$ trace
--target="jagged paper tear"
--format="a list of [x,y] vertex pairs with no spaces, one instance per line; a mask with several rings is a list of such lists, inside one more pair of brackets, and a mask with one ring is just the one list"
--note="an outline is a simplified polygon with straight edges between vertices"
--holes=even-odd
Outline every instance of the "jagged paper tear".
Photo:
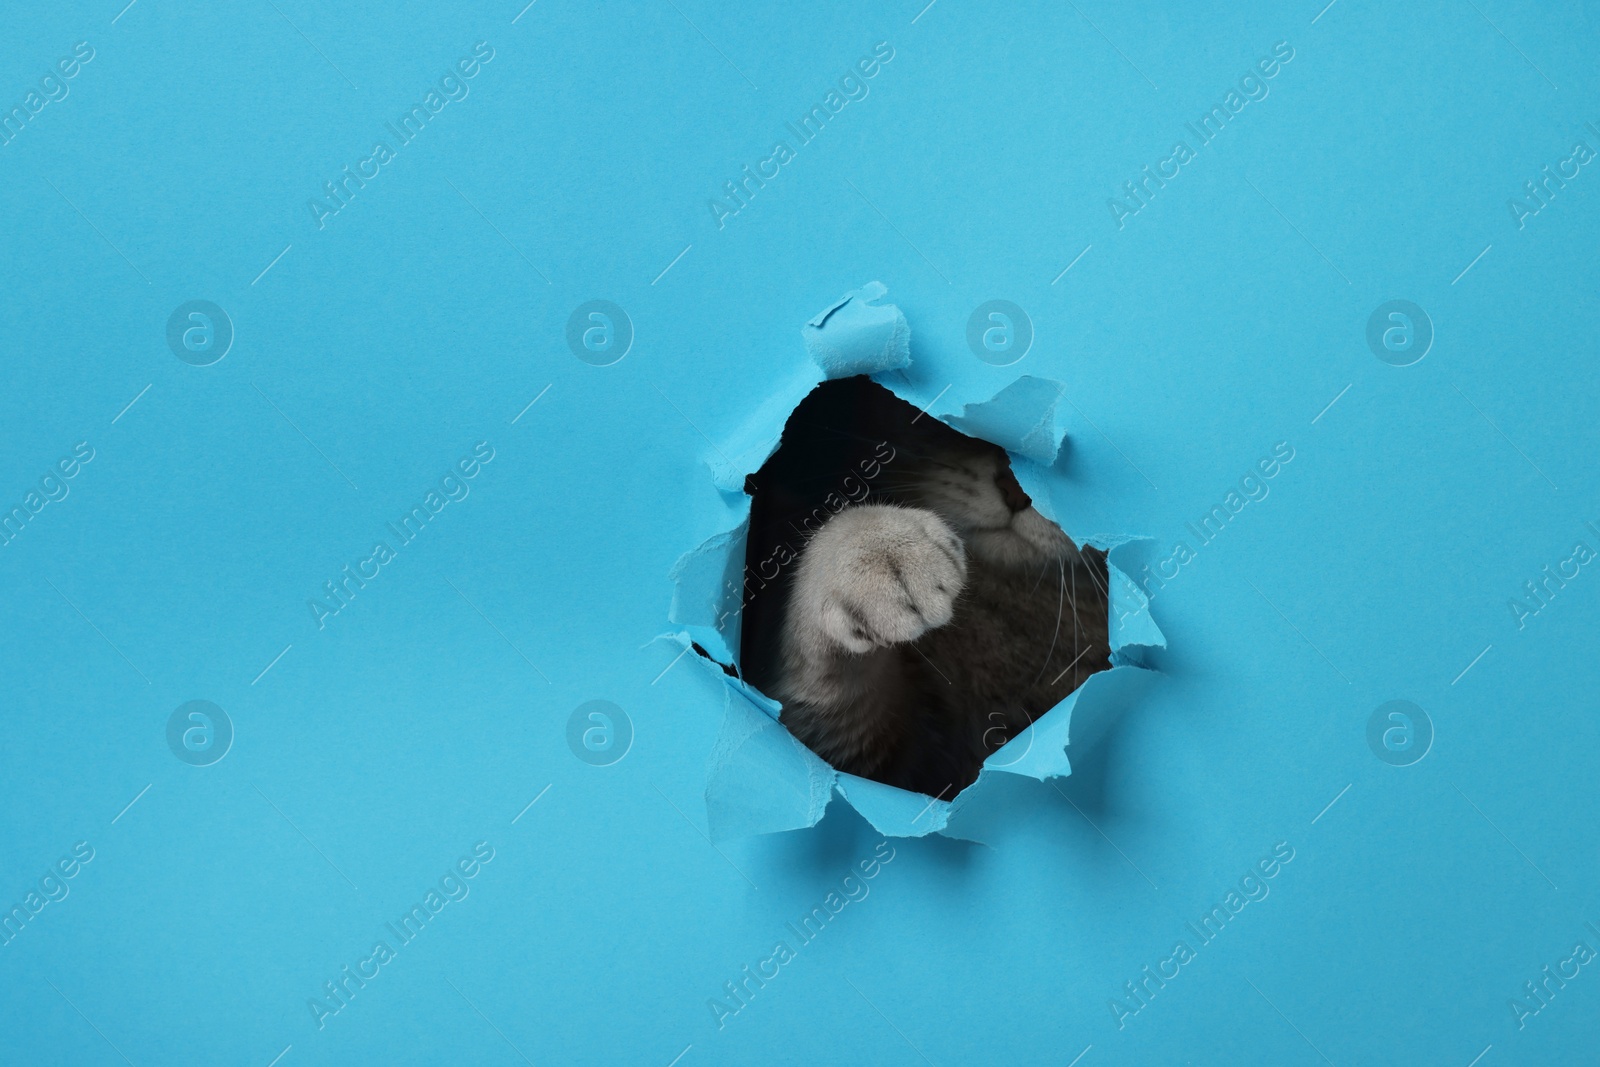
[[1057,381],[1024,375],[986,402],[965,405],[962,414],[945,420],[952,426],[968,435],[988,440],[1049,468],[1055,463],[1064,435],[1056,426],[1057,407],[1065,392],[1065,387]]
[[880,282],[874,281],[846,295],[810,320],[801,330],[808,353],[829,379],[901,369],[910,365],[910,330],[906,318],[897,306],[889,304],[879,306],[872,303],[886,295],[888,289]]
[[[737,665],[749,500],[739,495],[733,501],[736,524],[680,557],[669,575],[676,586],[669,618],[677,628],[665,636],[686,648],[697,643],[711,658],[694,657],[726,684],[723,724],[708,761],[705,797],[713,840],[809,827],[819,822],[836,794],[886,836],[921,836],[931,833],[982,841],[1012,781],[1020,777],[1042,780],[1069,775],[1068,744],[1081,752],[1102,738],[1131,700],[1142,675],[1137,649],[1166,646],[1144,594],[1120,566],[1133,538],[1089,537],[1085,543],[1107,550],[1110,590],[1109,626],[1112,669],[1098,673],[988,759],[977,781],[953,798],[937,799],[834,770],[791,735],[778,721],[780,705],[722,669]],[[731,496],[742,493],[744,480],[777,449],[788,413],[822,380],[863,374],[876,375],[910,366],[910,327],[897,306],[877,303],[888,291],[873,281],[841,298],[802,327],[803,340],[817,370],[798,370],[772,394],[711,462],[717,486]],[[1057,415],[1066,387],[1050,379],[1022,376],[987,401],[967,403],[948,424],[1009,449],[1018,479],[1043,514],[1059,522],[1050,507],[1049,478],[1066,434]]]

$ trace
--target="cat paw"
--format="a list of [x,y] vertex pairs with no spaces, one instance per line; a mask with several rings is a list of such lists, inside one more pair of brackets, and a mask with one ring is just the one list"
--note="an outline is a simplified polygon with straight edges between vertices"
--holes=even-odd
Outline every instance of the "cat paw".
[[965,585],[967,566],[964,544],[951,528],[931,511],[887,505],[865,505],[843,509],[817,532],[803,552],[794,603],[811,627],[854,654],[909,641],[952,620],[955,601]]

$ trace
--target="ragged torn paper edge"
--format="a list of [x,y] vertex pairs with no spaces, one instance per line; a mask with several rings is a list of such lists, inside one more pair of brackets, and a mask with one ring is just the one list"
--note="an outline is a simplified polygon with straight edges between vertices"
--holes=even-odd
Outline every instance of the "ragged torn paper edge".
[[[1004,793],[1004,775],[1044,780],[1070,775],[1069,743],[1083,751],[1102,738],[1130,700],[1134,676],[1147,673],[1137,659],[1137,649],[1166,646],[1144,594],[1118,564],[1136,538],[1088,536],[1084,543],[1107,551],[1110,602],[1108,617],[1112,668],[1098,673],[987,759],[977,781],[953,798],[934,798],[837,771],[799,742],[779,722],[780,705],[724,669],[738,663],[749,498],[742,495],[745,481],[778,447],[785,422],[797,404],[823,380],[863,374],[881,375],[910,366],[910,327],[897,306],[880,302],[888,290],[873,281],[843,297],[802,326],[802,337],[816,369],[801,368],[766,400],[710,463],[716,485],[731,498],[736,524],[680,557],[669,575],[675,586],[669,619],[677,628],[665,635],[686,649],[697,644],[710,658],[693,657],[725,684],[724,719],[708,763],[705,796],[710,834],[718,840],[815,826],[837,794],[885,836],[915,837],[933,833],[978,841],[989,816],[987,801]],[[1014,473],[1041,513],[1062,525],[1050,504],[1049,475],[1066,435],[1057,411],[1066,390],[1060,382],[1023,375],[987,401],[970,403],[944,421],[965,433],[999,444],[1011,453]],[[879,383],[898,393],[891,379]]]

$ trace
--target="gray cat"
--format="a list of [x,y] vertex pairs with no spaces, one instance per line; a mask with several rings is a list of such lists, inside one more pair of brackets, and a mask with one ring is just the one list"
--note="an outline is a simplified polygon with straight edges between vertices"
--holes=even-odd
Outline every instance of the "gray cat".
[[[947,799],[974,780],[984,760],[1099,670],[1108,668],[1106,562],[1101,551],[1079,547],[1036,510],[1012,473],[1005,451],[926,418],[907,419],[897,410],[889,428],[894,458],[863,499],[828,516],[802,543],[784,608],[775,660],[764,687],[783,704],[781,720],[796,737],[837,769]],[[889,401],[874,394],[866,410],[880,412]]]

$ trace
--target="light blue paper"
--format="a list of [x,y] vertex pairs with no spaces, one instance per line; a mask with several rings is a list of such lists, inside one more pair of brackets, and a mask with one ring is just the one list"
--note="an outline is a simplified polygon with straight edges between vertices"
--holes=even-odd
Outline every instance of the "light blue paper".
[[[1600,1047],[1595,965],[1575,945],[1600,953],[1595,634],[1600,631],[1600,528],[1595,249],[1600,246],[1600,91],[1593,6],[1568,1],[1187,3],[773,5],[216,3],[9,4],[0,66],[3,384],[0,390],[0,807],[0,1062],[98,1067],[792,1063],[1547,1067]],[[1115,669],[1097,674],[971,790],[930,807],[834,775],[787,739],[767,705],[689,647],[732,661],[725,543],[667,578],[679,556],[743,523],[742,476],[773,451],[785,414],[825,376],[905,361],[893,300],[917,335],[913,361],[874,376],[935,419],[985,418],[1036,504],[1135,583]],[[1053,460],[1036,404],[1013,407],[1022,379],[1061,383]],[[1004,300],[1018,350],[973,344]]]
[[[797,745],[780,725],[754,722],[756,711],[735,700],[729,707],[709,766],[706,793],[707,817],[715,837],[777,832],[818,823],[828,802],[815,803],[827,775],[815,755],[806,764],[804,790],[790,749],[778,735]],[[835,774],[830,786],[877,830],[889,836],[918,837],[946,831],[953,812],[990,794],[983,776],[999,773],[1046,779],[1070,774],[1069,731],[1081,688],[990,758],[978,781],[956,797],[931,798],[853,776]],[[906,318],[894,304],[879,304],[888,291],[875,281],[841,298],[807,324],[804,331],[811,356],[827,375],[878,374],[910,366]],[[727,650],[737,649],[746,524],[742,523],[682,555],[670,576],[676,585],[670,620],[683,626],[720,664],[734,664]],[[1024,376],[988,401],[967,403],[951,425],[1012,449],[1019,476],[1049,514],[1047,483],[1064,434],[1054,417],[1065,387],[1054,381]],[[1109,633],[1113,663],[1129,663],[1124,647],[1164,647],[1165,641],[1150,614],[1147,599],[1113,562]],[[778,410],[769,401],[741,432],[743,440],[771,442],[764,451],[748,445],[735,451],[765,460],[777,443],[789,409]],[[723,675],[728,688],[775,717],[780,706],[753,693],[742,680]],[[753,468],[714,470],[717,486],[741,485]],[[1095,704],[1096,738],[1121,709],[1105,709],[1105,699]],[[791,802],[802,795],[808,802],[800,809]],[[1112,560],[1121,553],[1121,539],[1112,550]]]
[[880,282],[874,281],[848,294],[807,322],[801,331],[808,352],[829,379],[864,374],[871,375],[910,366],[910,327],[898,306],[875,304],[887,294],[887,288]]

